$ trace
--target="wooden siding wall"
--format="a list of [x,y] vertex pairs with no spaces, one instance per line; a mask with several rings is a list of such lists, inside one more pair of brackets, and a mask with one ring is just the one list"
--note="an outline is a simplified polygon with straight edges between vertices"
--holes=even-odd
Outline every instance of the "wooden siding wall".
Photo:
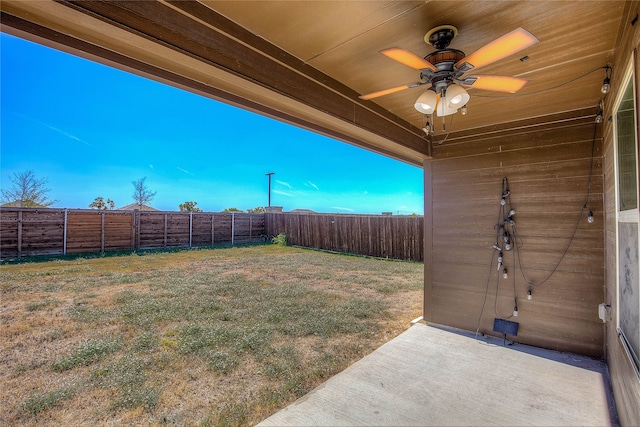
[[[509,318],[514,310],[514,287],[520,316],[509,319],[520,323],[516,341],[536,346],[602,357],[604,328],[598,317],[598,304],[603,302],[604,264],[603,241],[601,127],[594,127],[595,110],[567,113],[536,122],[510,123],[501,130],[498,126],[450,136],[444,144],[434,146],[434,159],[425,161],[425,212],[432,212],[425,225],[432,241],[426,241],[425,257],[432,259],[425,267],[425,320],[474,332],[478,324],[481,332],[492,334],[494,318]],[[503,180],[506,176],[509,182],[511,206],[517,212],[514,218],[520,238],[518,254],[526,277],[535,284],[544,280],[554,269],[566,248],[580,218],[575,238],[557,269],[546,283],[533,289],[533,300],[527,300],[528,285],[524,280],[513,250],[504,252],[504,264],[509,272],[509,279],[498,279],[497,256],[492,248],[496,241],[496,230]],[[589,204],[595,216],[595,224],[587,223],[586,211],[581,214],[588,188],[595,129],[596,135]]]
[[228,213],[204,213],[82,210],[11,208],[0,208],[0,257],[5,259],[39,255],[49,255],[132,250],[141,249],[209,246],[221,243],[237,244],[265,240],[266,236],[264,214]]
[[[612,124],[605,120],[604,125],[604,190],[606,195],[605,212],[605,254],[605,278],[606,290],[603,302],[611,304],[610,321],[606,323],[606,355],[619,417],[622,426],[638,425],[640,418],[640,381],[636,375],[617,334],[617,300],[616,283],[617,261],[616,254],[617,250],[616,233],[617,226],[614,158],[615,156]],[[616,49],[611,82],[612,90],[605,100],[605,118],[613,114],[613,105],[617,93],[621,90],[622,80],[633,55],[633,51],[640,49],[640,25],[631,23],[640,13],[640,2],[627,2],[619,36],[620,44]],[[635,74],[636,99],[638,101],[640,81],[640,62],[638,53],[636,53]],[[636,114],[640,111],[636,103]]]
[[423,261],[423,218],[418,216],[376,216],[354,215],[310,214],[282,213],[266,213],[268,235],[286,234],[289,243],[295,245],[338,252],[404,260]]

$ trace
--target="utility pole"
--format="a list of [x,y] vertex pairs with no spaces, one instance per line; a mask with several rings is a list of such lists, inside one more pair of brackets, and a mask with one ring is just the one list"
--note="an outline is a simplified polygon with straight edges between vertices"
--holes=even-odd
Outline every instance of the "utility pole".
[[272,206],[271,205],[271,179],[273,174],[274,176],[274,172],[270,172],[268,173],[264,174],[268,176],[268,207]]

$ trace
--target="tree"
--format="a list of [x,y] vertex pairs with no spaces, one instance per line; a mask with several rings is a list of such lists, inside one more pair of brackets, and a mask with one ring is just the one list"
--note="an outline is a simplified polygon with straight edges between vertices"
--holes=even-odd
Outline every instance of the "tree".
[[222,211],[222,212],[226,213],[239,212],[243,212],[243,211],[237,208],[233,207],[231,208],[227,208]]
[[196,207],[197,203],[198,202],[188,201],[181,204],[179,206],[179,210],[182,212],[202,212],[202,209]]
[[132,181],[134,188],[134,192],[132,196],[135,202],[140,206],[150,203],[155,196],[157,192],[153,192],[149,190],[145,182],[147,177],[144,177],[136,181]]
[[103,197],[100,196],[95,198],[93,202],[89,205],[89,208],[101,210],[109,210],[114,209],[115,205],[115,202],[108,198],[105,203],[105,201]]
[[251,213],[256,214],[263,213],[265,212],[265,208],[263,207],[258,207],[251,209],[251,208],[247,210],[247,213]]
[[47,178],[37,178],[33,169],[21,172],[15,172],[11,180],[13,185],[10,189],[2,190],[2,197],[6,203],[10,203],[20,207],[49,207],[58,201],[49,199],[47,193],[51,190],[46,188]]

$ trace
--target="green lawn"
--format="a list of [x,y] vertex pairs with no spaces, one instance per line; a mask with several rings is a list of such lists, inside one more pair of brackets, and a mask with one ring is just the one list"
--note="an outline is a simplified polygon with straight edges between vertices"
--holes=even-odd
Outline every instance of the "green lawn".
[[0,270],[2,297],[2,336],[1,371],[3,398],[0,420],[3,425],[81,425],[104,424],[151,425],[252,425],[276,412],[408,327],[411,319],[421,315],[423,264],[354,257],[275,245],[154,253],[1,265]]

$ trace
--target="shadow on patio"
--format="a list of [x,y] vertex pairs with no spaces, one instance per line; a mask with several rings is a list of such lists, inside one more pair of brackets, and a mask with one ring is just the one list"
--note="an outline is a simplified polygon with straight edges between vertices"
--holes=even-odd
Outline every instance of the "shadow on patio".
[[340,425],[485,425],[595,426],[617,425],[618,421],[607,368],[605,362],[579,355],[557,352],[519,344],[503,346],[503,340],[491,337],[475,337],[471,334],[441,329],[423,324],[416,324],[396,338],[354,364],[296,402],[260,423],[261,426]]

